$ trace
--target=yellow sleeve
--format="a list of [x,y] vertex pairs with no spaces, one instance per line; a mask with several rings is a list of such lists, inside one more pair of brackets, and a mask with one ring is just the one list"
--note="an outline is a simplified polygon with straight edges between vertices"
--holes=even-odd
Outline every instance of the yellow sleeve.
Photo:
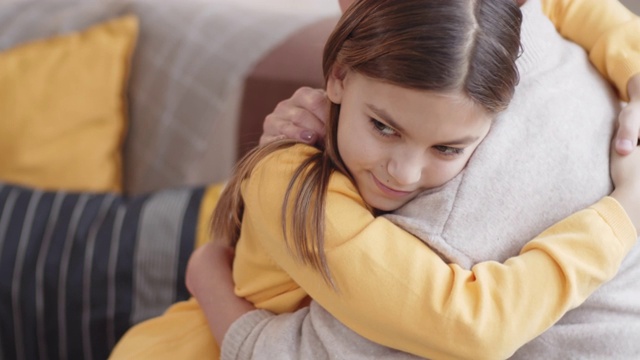
[[284,242],[281,227],[281,205],[292,167],[281,167],[279,163],[292,163],[287,153],[259,165],[245,185],[245,220],[260,231],[262,246],[272,260],[314,299],[344,324],[363,336],[375,342],[428,358],[506,358],[521,346],[548,328],[570,309],[579,305],[601,284],[614,276],[623,258],[635,243],[636,233],[625,212],[614,199],[607,197],[588,209],[579,212],[555,225],[526,245],[520,255],[501,264],[496,262],[482,262],[469,271],[444,261],[421,241],[381,217],[375,218],[368,212],[356,190],[346,177],[336,174],[330,182],[326,213],[326,252],[331,273],[337,285],[337,291],[328,286],[319,273],[293,257]]
[[622,100],[628,101],[627,84],[630,78],[640,73],[640,19],[617,0],[541,0],[544,13],[554,24],[560,34],[583,47],[588,53],[591,61],[601,74],[615,85]]

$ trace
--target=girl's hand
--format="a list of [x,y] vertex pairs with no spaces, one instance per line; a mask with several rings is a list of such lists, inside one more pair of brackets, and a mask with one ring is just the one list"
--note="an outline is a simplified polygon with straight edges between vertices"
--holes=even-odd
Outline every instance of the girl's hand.
[[630,100],[626,107],[621,112],[618,119],[618,128],[614,145],[615,151],[621,155],[627,155],[634,151],[638,142],[638,138],[640,137],[640,74],[630,78],[628,85],[628,92]]
[[187,288],[198,301],[206,317],[212,333],[220,345],[225,335],[231,325],[244,314],[255,309],[251,303],[235,295],[232,274],[232,266],[234,255],[233,249],[219,242],[209,242],[198,249],[192,254],[187,267],[186,282]]
[[329,107],[330,103],[323,90],[306,87],[302,87],[295,92],[292,97],[279,103],[272,114],[267,115],[263,124],[263,133],[260,139],[260,146],[272,141],[285,138],[298,140],[311,145],[315,144],[319,141],[323,141],[325,133],[324,125],[329,115]]
[[626,155],[621,155],[616,151],[612,149],[611,154],[611,177],[614,184],[615,188],[611,195],[621,204],[636,227],[636,231],[640,234],[640,150],[632,151]]

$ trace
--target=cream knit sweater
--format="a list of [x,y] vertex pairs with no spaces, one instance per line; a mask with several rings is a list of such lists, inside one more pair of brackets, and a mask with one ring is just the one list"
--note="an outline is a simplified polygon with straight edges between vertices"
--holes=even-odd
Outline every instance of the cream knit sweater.
[[[465,267],[486,260],[502,261],[517,254],[525,243],[553,223],[593,203],[611,191],[608,163],[609,145],[619,104],[609,87],[592,67],[582,49],[560,37],[548,19],[541,13],[539,0],[529,0],[523,8],[524,18],[522,34],[524,53],[518,63],[521,81],[511,107],[497,121],[488,137],[477,150],[465,171],[438,191],[426,193],[388,218],[421,238],[444,257]],[[575,359],[594,358],[640,358],[640,247],[636,246],[626,260],[616,278],[603,286],[580,307],[570,312],[555,326],[519,350],[513,358]],[[248,358],[281,359],[410,359],[415,357],[370,342],[345,327],[318,305],[313,302],[310,307],[291,314],[275,317],[264,311],[251,312],[236,322],[228,332],[222,347],[222,359],[244,359]]]

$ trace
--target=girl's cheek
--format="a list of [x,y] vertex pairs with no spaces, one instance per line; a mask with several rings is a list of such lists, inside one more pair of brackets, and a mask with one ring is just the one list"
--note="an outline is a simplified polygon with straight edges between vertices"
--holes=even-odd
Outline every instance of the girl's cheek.
[[452,179],[456,176],[464,169],[466,161],[445,162],[440,164],[436,169],[436,173],[440,174],[437,181],[439,184],[435,185],[437,186],[442,185]]

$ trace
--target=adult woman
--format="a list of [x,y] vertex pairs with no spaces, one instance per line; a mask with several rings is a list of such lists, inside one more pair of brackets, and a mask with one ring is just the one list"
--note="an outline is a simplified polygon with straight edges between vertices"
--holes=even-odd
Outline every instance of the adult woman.
[[[550,346],[545,351],[555,351],[551,353],[530,352],[529,355],[546,356],[542,354],[558,356],[559,352],[563,351],[563,354],[569,354],[566,356],[581,356],[579,354],[594,356],[599,356],[593,354],[600,354],[600,356],[616,357],[615,348],[623,348],[629,351],[634,351],[633,343],[628,343],[628,346],[626,340],[620,340],[626,338],[625,334],[618,332],[612,332],[611,334],[619,339],[613,339],[601,341],[603,340],[597,338],[599,335],[594,339],[587,337],[582,337],[581,333],[589,332],[593,334],[598,334],[601,332],[592,326],[587,326],[578,325],[578,321],[574,318],[573,326],[571,331],[574,338],[573,342],[570,338],[562,336],[556,336],[559,334],[554,333],[556,338],[562,339],[566,340],[564,348]],[[631,140],[635,138],[637,133],[637,121],[633,120],[633,117],[627,116],[633,114],[633,102],[631,107],[626,107],[627,111],[622,113],[621,122],[623,129],[631,129],[631,131],[627,131],[627,136],[631,136]],[[622,331],[628,333],[631,340],[638,333],[633,330],[637,328],[632,326],[624,327],[630,324],[625,324],[621,322],[622,326]],[[621,93],[628,87],[633,95],[634,84],[635,80],[630,80],[627,85],[627,79],[622,83],[624,87],[621,87]],[[267,332],[270,330],[278,329],[282,329],[282,326],[278,327],[265,327],[265,321],[260,322],[254,318],[255,321],[254,324],[259,324],[261,328]],[[549,105],[535,99],[528,99],[534,104],[538,104],[542,110],[546,104],[548,107]],[[568,97],[575,97],[575,93],[566,93],[564,98],[567,103],[567,107],[569,108],[571,101],[566,101]],[[616,305],[616,308],[610,309],[609,314],[613,314],[614,312],[619,311],[619,305]],[[551,345],[554,341],[547,338],[541,341]],[[629,356],[630,352],[623,352],[616,354],[619,356]],[[264,340],[261,341],[262,346],[260,349],[264,350],[265,348],[264,344],[265,344]],[[599,347],[598,352],[591,352],[595,347]],[[563,119],[559,118],[556,120],[561,123],[567,119]],[[501,161],[507,161],[510,159],[507,157],[503,157]],[[606,318],[611,315],[597,315],[597,316]],[[525,57],[527,54],[527,43],[525,43]],[[272,337],[267,337],[265,338],[272,340],[277,337],[274,336]],[[598,322],[593,322],[594,326],[598,328]],[[479,163],[481,166],[486,164],[481,161]],[[539,81],[539,87],[542,87],[542,82]],[[247,325],[250,323],[245,321],[243,325]],[[575,341],[575,339],[584,339],[581,341]],[[255,341],[255,334],[251,333]],[[635,350],[636,354],[638,350],[636,345]],[[590,157],[591,152],[586,152]],[[603,306],[602,302],[598,304],[602,307]],[[484,161],[486,161],[488,157],[484,157]],[[631,318],[633,316],[627,316],[627,318]],[[537,350],[540,350],[540,346],[538,346]],[[637,81],[638,77],[633,78]],[[519,201],[524,201],[524,199],[520,199]],[[602,328],[606,328],[608,327],[600,326]],[[640,92],[636,92],[636,94],[640,94]],[[562,346],[562,342],[558,345]],[[284,347],[280,347],[281,351]],[[557,95],[562,97],[562,94]],[[584,124],[583,124],[583,126],[589,126]],[[533,219],[536,217],[532,215]],[[560,182],[557,178],[556,181]],[[284,132],[288,132],[285,129]],[[560,145],[559,143],[554,145]],[[291,335],[291,332],[287,333]],[[582,350],[585,353],[581,353]],[[274,135],[281,134],[279,133]],[[526,359],[526,355],[524,355]],[[580,348],[576,347],[579,346]],[[526,92],[525,95],[526,98]]]

